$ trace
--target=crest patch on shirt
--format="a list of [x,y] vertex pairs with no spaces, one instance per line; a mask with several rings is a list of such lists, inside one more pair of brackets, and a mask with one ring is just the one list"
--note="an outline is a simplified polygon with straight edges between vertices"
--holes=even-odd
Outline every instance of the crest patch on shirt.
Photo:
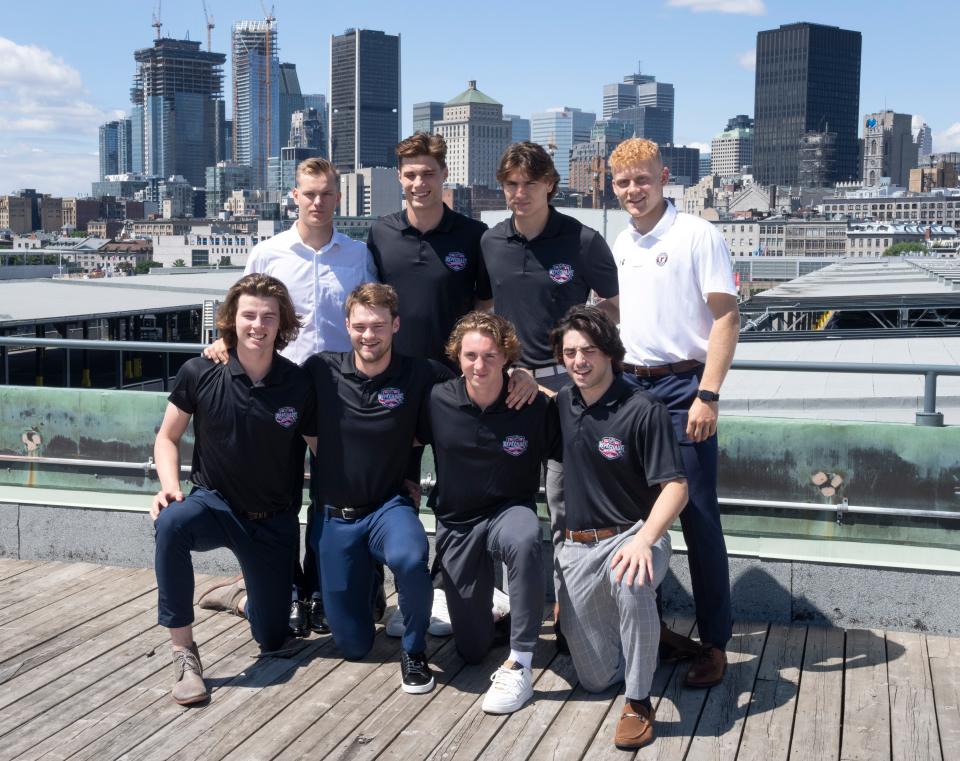
[[444,259],[446,266],[450,269],[457,272],[462,271],[467,266],[468,260],[466,254],[458,251],[454,251],[447,254]]
[[508,435],[502,442],[502,447],[505,452],[516,457],[525,453],[528,448],[528,439],[522,435]]
[[275,418],[276,422],[285,428],[289,428],[297,422],[298,418],[298,413],[295,408],[287,406],[279,409],[275,414]]
[[624,455],[625,447],[622,441],[615,437],[607,436],[599,440],[598,445],[598,450],[603,457],[609,460],[615,460],[620,458]]
[[664,266],[668,260],[668,254],[664,252],[657,254],[655,261],[658,266]]
[[565,284],[571,281],[574,276],[574,268],[569,264],[563,263],[559,263],[552,266],[548,272],[550,279],[559,284]]
[[399,407],[404,401],[404,395],[401,390],[393,387],[387,387],[379,391],[377,398],[378,403],[385,407],[392,409]]

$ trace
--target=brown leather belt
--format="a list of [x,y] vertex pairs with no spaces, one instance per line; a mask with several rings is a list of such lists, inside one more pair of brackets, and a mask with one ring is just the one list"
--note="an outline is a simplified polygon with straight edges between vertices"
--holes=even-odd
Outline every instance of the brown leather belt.
[[568,540],[579,543],[593,544],[598,542],[629,531],[634,526],[630,525],[624,525],[597,529],[577,530],[565,530],[565,536]]
[[690,359],[664,365],[656,366],[641,366],[623,362],[623,371],[640,377],[659,377],[677,374],[692,370],[704,364],[697,360]]

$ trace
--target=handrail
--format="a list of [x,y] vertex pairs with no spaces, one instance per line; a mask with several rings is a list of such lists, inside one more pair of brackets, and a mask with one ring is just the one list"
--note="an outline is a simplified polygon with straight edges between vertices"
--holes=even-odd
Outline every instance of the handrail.
[[[757,371],[819,372],[876,374],[922,375],[925,379],[923,411],[916,411],[915,424],[925,426],[943,426],[943,414],[936,411],[936,386],[938,376],[960,376],[960,365],[827,362],[752,360],[734,359],[731,369]],[[43,338],[28,336],[0,336],[0,346],[41,347],[129,352],[184,353],[198,355],[205,349],[205,344],[137,341],[114,341],[79,339]]]
[[[895,508],[850,504],[846,498],[841,504],[831,504],[719,497],[720,504],[730,506],[761,507],[818,512],[832,512],[837,514],[837,521],[842,522],[843,513],[860,514],[883,515],[894,517],[925,518],[960,520],[960,512],[923,509]],[[0,454],[0,462],[8,462],[34,464],[63,465],[86,469],[105,468],[120,470],[133,470],[142,471],[146,474],[156,470],[152,457],[144,462],[133,462],[54,457]],[[432,474],[428,474],[421,481],[421,487],[427,491],[437,483]],[[181,466],[181,472],[188,473],[192,470],[189,466]],[[545,489],[540,487],[540,495],[545,496]],[[309,479],[309,474],[305,472],[305,477]]]

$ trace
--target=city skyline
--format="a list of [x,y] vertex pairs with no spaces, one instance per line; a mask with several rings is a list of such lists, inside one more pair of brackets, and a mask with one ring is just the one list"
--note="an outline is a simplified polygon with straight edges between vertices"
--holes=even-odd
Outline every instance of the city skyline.
[[[402,35],[401,131],[411,130],[413,103],[454,97],[473,78],[510,113],[529,117],[532,113],[563,105],[601,113],[602,87],[639,67],[676,86],[675,142],[708,150],[710,141],[735,113],[753,114],[754,74],[752,64],[757,32],[800,20],[863,32],[860,115],[885,109],[922,116],[932,127],[934,151],[960,150],[960,108],[956,99],[947,99],[951,24],[929,24],[930,19],[955,12],[946,1],[924,4],[925,15],[909,15],[861,1],[838,5],[812,1],[799,12],[786,3],[760,0],[652,0],[642,8],[621,11],[589,38],[598,45],[582,45],[582,5],[562,2],[520,8],[495,0],[480,7],[432,8],[428,18],[418,18],[393,5],[376,1],[325,9],[322,18],[297,13],[298,5],[276,2],[279,60],[296,64],[303,92],[326,93],[329,88],[329,37],[353,26]],[[85,195],[98,172],[98,125],[129,114],[129,83],[134,70],[133,50],[153,44],[152,3],[101,2],[94,13],[82,18],[64,2],[52,0],[37,9],[21,7],[8,13],[0,40],[0,194],[25,187],[62,195]],[[200,1],[170,0],[163,4],[163,36],[207,41]],[[207,5],[215,19],[212,51],[229,54],[230,26],[238,20],[262,18],[260,2],[209,0]],[[914,44],[923,55],[903,55]]]

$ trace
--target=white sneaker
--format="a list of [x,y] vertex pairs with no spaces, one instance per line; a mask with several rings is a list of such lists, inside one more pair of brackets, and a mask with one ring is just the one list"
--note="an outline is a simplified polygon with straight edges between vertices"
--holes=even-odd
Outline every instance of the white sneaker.
[[495,623],[510,614],[510,600],[509,595],[498,588],[494,587],[493,594],[493,604],[492,611]]
[[533,696],[532,679],[532,670],[508,659],[491,677],[492,684],[485,695],[482,705],[482,710],[487,713],[494,714],[507,714],[517,711]]
[[[446,598],[442,590],[435,590],[428,633],[440,637],[452,635],[452,626],[449,615]],[[402,637],[405,631],[402,612],[398,606],[386,625],[385,630],[386,636],[398,638]]]

